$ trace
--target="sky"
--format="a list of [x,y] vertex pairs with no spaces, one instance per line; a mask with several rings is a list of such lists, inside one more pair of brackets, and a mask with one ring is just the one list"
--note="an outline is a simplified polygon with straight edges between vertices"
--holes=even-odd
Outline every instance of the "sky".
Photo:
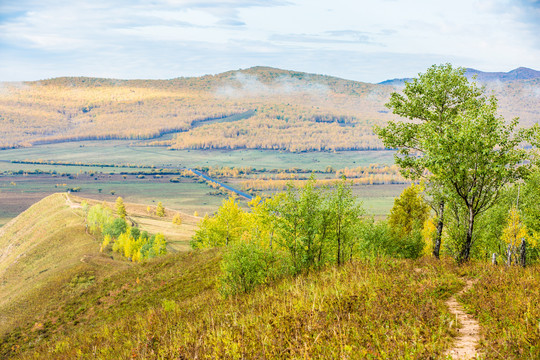
[[415,76],[433,64],[449,63],[485,71],[508,71],[521,66],[540,70],[540,0],[235,0],[95,0],[89,1],[67,0],[0,0],[0,81],[20,81],[44,79],[62,76],[85,76],[130,79],[167,79],[185,76],[197,76],[256,66],[268,66],[291,70],[330,75],[358,81],[379,82],[388,79]]

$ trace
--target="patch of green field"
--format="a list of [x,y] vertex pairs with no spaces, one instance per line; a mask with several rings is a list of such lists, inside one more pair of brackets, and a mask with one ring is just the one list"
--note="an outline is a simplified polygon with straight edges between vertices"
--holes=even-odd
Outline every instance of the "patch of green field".
[[[132,164],[162,167],[191,167],[206,166],[253,167],[259,169],[283,169],[296,168],[312,170],[325,170],[329,165],[335,169],[363,166],[375,163],[389,165],[393,163],[393,151],[358,151],[294,153],[268,150],[170,150],[163,147],[152,147],[130,146],[136,144],[130,141],[113,140],[111,141],[93,141],[77,142],[43,145],[28,148],[4,150],[0,151],[0,160],[50,160],[68,162],[101,163],[116,164]],[[0,172],[13,168],[29,170],[39,168],[44,169],[43,165],[20,165],[16,167],[12,164],[0,163]],[[109,168],[105,168],[104,172],[109,172]]]

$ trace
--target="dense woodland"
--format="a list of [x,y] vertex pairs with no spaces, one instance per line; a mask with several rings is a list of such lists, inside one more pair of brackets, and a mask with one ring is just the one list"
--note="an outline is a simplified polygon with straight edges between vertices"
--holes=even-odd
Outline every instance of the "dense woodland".
[[[0,147],[13,147],[59,141],[105,139],[152,139],[167,133],[181,131],[174,140],[155,140],[154,145],[165,145],[175,149],[202,148],[239,149],[276,149],[294,151],[365,149],[383,149],[383,143],[373,134],[372,125],[384,123],[392,117],[384,106],[394,88],[386,85],[377,85],[344,80],[332,77],[266,68],[250,69],[194,78],[181,78],[169,80],[120,80],[89,78],[63,78],[23,83],[5,83],[0,90]],[[522,124],[528,125],[538,120],[539,113],[537,97],[538,79],[489,85],[500,99],[500,112],[506,116],[520,116]]]

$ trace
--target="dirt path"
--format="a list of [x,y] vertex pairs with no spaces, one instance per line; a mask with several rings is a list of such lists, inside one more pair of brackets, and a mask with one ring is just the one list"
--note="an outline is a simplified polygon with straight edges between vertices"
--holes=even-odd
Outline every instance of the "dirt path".
[[455,315],[462,327],[458,330],[459,334],[453,347],[446,353],[454,359],[475,359],[478,354],[475,349],[479,339],[479,324],[474,318],[465,312],[461,304],[457,302],[456,297],[462,294],[470,289],[475,282],[471,280],[467,280],[466,286],[457,294],[448,299],[446,303],[451,313]]
[[77,208],[81,208],[83,207],[79,204],[77,204],[73,203],[68,194],[65,194],[66,200],[67,205],[71,208],[73,209]]

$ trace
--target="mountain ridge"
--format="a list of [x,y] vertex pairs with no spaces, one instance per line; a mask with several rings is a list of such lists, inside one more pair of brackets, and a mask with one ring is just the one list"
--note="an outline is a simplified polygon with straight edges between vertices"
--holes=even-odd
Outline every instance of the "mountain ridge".
[[[471,68],[466,68],[465,76],[471,80],[475,75],[478,82],[494,82],[498,81],[502,82],[506,82],[518,80],[526,80],[540,78],[540,71],[525,67],[518,67],[518,68],[505,72],[486,72]],[[412,80],[412,78],[393,78],[395,79],[390,79],[377,83],[381,85],[403,86],[406,81]]]

